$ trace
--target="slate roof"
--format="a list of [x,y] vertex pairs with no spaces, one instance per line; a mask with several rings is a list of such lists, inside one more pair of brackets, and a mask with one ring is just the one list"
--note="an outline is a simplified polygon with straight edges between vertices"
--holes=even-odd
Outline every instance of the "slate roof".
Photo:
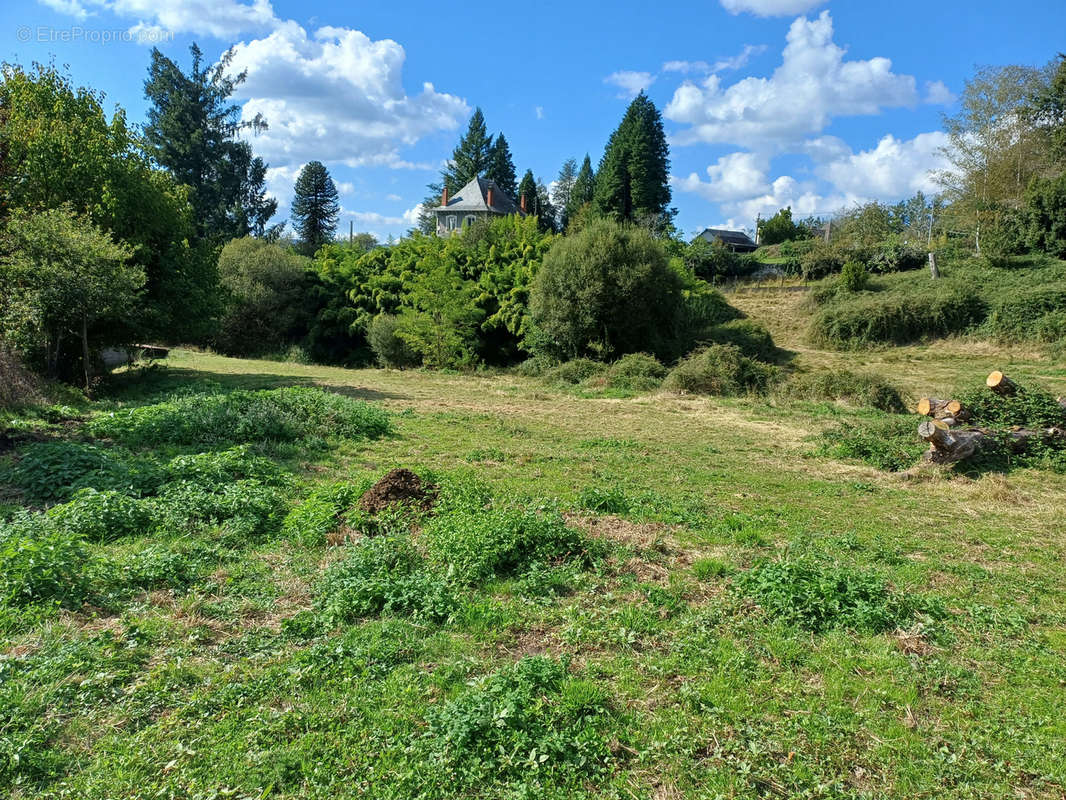
[[755,250],[757,247],[756,243],[745,233],[741,231],[733,231],[722,229],[707,228],[697,236],[712,244],[715,239],[721,239],[724,244],[729,245],[735,248]]
[[[437,212],[489,211],[500,214],[522,214],[520,208],[510,196],[496,185],[493,180],[476,177],[460,190],[450,197],[447,206],[441,205],[433,209]],[[493,204],[491,208],[487,205],[487,194],[490,187],[493,191]]]

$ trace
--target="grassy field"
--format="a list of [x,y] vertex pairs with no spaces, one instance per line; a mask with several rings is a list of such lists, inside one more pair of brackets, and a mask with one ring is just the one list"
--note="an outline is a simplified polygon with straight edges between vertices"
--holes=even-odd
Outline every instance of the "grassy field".
[[[172,553],[207,552],[205,565],[177,579],[76,609],[41,610],[7,619],[0,668],[0,783],[14,798],[579,797],[656,798],[1063,798],[1066,783],[1066,475],[1026,470],[967,477],[923,469],[895,475],[817,455],[817,432],[871,414],[825,403],[681,396],[583,397],[516,376],[356,370],[226,358],[177,349],[161,370],[127,376],[89,411],[99,419],[203,385],[227,390],[314,386],[379,405],[391,413],[390,435],[257,448],[290,477],[283,492],[290,507],[331,481],[362,483],[398,466],[435,475],[456,498],[454,511],[400,525],[428,565],[403,605],[336,618],[325,616],[331,592],[358,573],[352,552],[370,546],[358,537],[305,542],[278,531],[236,544],[210,525],[160,543]],[[887,376],[911,397],[980,383],[992,368],[1064,393],[1066,368],[1033,350],[960,340],[852,353],[821,352],[804,344],[800,286],[736,290],[729,301],[768,326],[798,371],[843,367]],[[484,506],[506,515],[513,506],[542,520],[565,519],[585,544],[581,558],[559,555],[494,567],[474,581],[456,572],[465,524],[488,553],[496,546]],[[135,536],[91,546],[116,562],[151,543]],[[81,421],[38,425],[45,436],[79,436]]]

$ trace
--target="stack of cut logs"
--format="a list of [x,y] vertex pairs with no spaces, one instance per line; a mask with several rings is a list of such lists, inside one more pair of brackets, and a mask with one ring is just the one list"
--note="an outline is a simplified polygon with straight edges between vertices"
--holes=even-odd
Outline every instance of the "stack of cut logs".
[[[962,427],[971,417],[969,410],[956,400],[941,400],[930,397],[924,397],[918,401],[917,413],[928,418],[918,425],[918,435],[931,445],[924,457],[928,461],[941,464],[950,464],[970,458],[984,448],[999,443],[1006,444],[1015,452],[1021,452],[1035,439],[1046,441],[1053,439],[1066,439],[1066,428],[1056,427],[1035,430],[1019,428],[1008,431],[1005,438],[994,437],[990,431],[975,427]],[[1000,371],[993,371],[986,380],[986,385],[991,391],[1004,396],[1016,395],[1021,389],[1017,384]],[[1059,398],[1059,402],[1066,411],[1066,398]]]

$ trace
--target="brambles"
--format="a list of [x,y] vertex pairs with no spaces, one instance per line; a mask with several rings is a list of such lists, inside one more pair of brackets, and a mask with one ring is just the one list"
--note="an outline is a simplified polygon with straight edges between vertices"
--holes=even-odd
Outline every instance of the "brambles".
[[449,776],[465,788],[520,778],[535,785],[577,785],[591,777],[605,773],[612,761],[606,727],[613,717],[607,692],[599,684],[569,676],[566,664],[546,657],[526,657],[477,681],[454,700],[429,715],[432,754],[447,768]]
[[78,605],[88,594],[93,577],[94,563],[81,535],[38,515],[20,511],[11,521],[0,521],[0,606],[7,605],[19,606],[35,603],[53,603],[70,607]]
[[917,597],[892,592],[881,578],[869,572],[823,563],[810,556],[776,561],[763,561],[733,578],[738,590],[755,601],[769,614],[814,632],[840,627],[864,632],[877,633],[903,626],[913,621],[916,613],[923,612],[943,615],[943,611],[934,604],[924,604]]
[[868,407],[890,413],[903,413],[907,410],[897,388],[878,376],[857,373],[845,369],[826,371],[820,371],[796,376],[782,388],[788,397],[818,401],[825,400],[842,402],[857,407]]
[[837,425],[824,432],[821,436],[820,452],[834,458],[858,460],[885,471],[899,471],[907,469],[916,463],[926,447],[915,434],[915,418],[910,416],[899,416],[853,425]]
[[240,390],[225,394],[196,394],[161,403],[118,412],[92,421],[88,427],[95,435],[118,440],[129,446],[144,447],[167,445],[213,446],[257,442],[288,442],[313,436],[357,439],[382,437],[392,431],[388,415],[380,408],[358,400],[312,388],[288,387],[274,390],[248,391]]
[[667,376],[662,387],[668,391],[712,395],[731,396],[749,393],[762,393],[768,390],[777,373],[776,368],[743,355],[741,348],[731,344],[715,344],[695,351],[679,363]]
[[334,531],[343,521],[346,512],[353,508],[366,489],[366,483],[356,484],[343,482],[330,484],[316,488],[305,500],[290,511],[283,521],[282,532],[286,537],[307,545],[323,544],[328,534]]

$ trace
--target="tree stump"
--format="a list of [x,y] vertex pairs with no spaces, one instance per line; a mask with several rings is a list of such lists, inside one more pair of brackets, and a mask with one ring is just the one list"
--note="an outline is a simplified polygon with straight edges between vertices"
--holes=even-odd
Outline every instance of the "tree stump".
[[1002,396],[1010,396],[1016,394],[1019,390],[1019,386],[1002,372],[997,370],[990,373],[986,380],[986,386],[994,392]]

